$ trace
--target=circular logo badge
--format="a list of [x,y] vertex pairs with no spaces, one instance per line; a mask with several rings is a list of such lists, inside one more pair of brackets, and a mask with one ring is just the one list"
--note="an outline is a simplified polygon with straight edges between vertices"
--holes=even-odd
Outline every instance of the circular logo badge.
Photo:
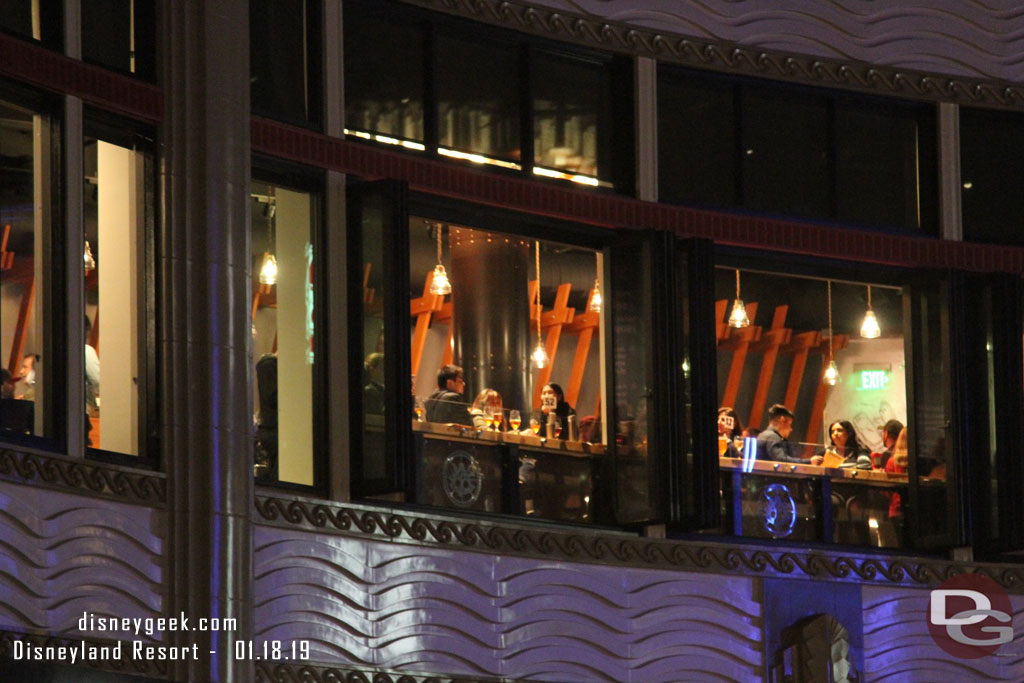
[[929,632],[936,644],[946,652],[958,658],[973,659],[992,655],[1001,645],[1011,641],[1013,637],[1012,620],[1013,611],[1009,597],[1005,590],[990,577],[973,573],[965,573],[950,578],[931,591],[927,616]]
[[771,484],[763,491],[762,508],[763,523],[765,530],[775,538],[786,537],[792,533],[796,520],[796,504],[790,493],[789,489],[783,484]]
[[467,507],[474,504],[478,499],[482,489],[483,473],[476,459],[469,453],[465,451],[455,451],[450,454],[445,461],[442,474],[443,488],[448,499],[455,505],[461,507]]

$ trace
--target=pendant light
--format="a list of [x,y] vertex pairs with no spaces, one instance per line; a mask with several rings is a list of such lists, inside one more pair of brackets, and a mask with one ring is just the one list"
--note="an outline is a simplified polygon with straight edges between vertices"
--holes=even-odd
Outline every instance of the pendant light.
[[827,283],[828,328],[829,338],[829,362],[823,376],[823,382],[830,386],[835,386],[840,380],[840,376],[833,355],[833,339],[832,316],[831,282],[830,279]]
[[745,305],[740,296],[740,272],[737,268],[735,272],[736,276],[736,295],[728,322],[729,326],[733,328],[744,328],[749,326],[750,322],[745,309]]
[[599,281],[599,277],[595,277],[593,291],[588,308],[589,312],[600,313],[602,308],[603,300],[600,289]]
[[880,337],[881,331],[876,316],[872,309],[871,300],[871,286],[867,285],[867,309],[860,329],[860,333],[863,338],[874,339]]
[[88,239],[85,240],[84,255],[84,270],[85,274],[89,273],[97,267],[97,263],[91,250],[90,244]]
[[258,279],[261,284],[271,286],[276,284],[278,276],[278,266],[274,252],[274,219],[276,211],[276,203],[272,197],[268,199],[267,206],[265,213],[267,220],[267,249]]
[[536,297],[537,323],[537,343],[531,355],[531,360],[534,366],[539,369],[546,368],[550,361],[549,356],[542,342],[541,335],[541,322],[542,308],[540,298],[541,281],[540,276],[540,244],[538,239],[535,248],[535,261],[537,282]]
[[434,268],[429,292],[434,295],[445,295],[450,294],[452,290],[450,281],[442,263],[442,224],[438,222],[435,226],[437,251],[436,255],[437,263]]

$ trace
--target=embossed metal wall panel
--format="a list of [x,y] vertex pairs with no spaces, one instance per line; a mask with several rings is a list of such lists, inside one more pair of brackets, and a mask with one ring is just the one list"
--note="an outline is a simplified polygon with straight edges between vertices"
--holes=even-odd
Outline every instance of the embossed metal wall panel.
[[40,630],[55,634],[75,631],[83,612],[122,618],[159,618],[163,607],[162,587],[163,513],[154,509],[0,481],[0,629],[12,631]]
[[1024,7],[1015,2],[984,2],[977,0],[898,0],[894,2],[877,3],[864,0],[828,0],[805,5],[764,0],[681,2],[677,0],[530,0],[530,4],[665,32],[717,40],[776,51],[872,63],[884,66],[979,78],[993,78],[1016,82],[1024,81],[1024,41],[1020,40],[1024,21]]
[[1024,596],[1011,594],[1010,598],[1013,609],[1014,640],[1000,647],[995,655],[971,659],[961,659],[948,654],[936,644],[929,633],[927,622],[930,596],[930,590],[865,586],[863,590],[864,663],[866,679],[872,681],[1019,681],[1024,680],[1024,630],[1019,626],[1024,608]]
[[624,571],[620,568],[450,550],[261,526],[254,531],[255,631],[257,639],[310,639],[311,660],[321,663],[404,671],[568,681],[664,681],[695,677],[758,681],[764,676],[761,606],[753,578],[646,569]]

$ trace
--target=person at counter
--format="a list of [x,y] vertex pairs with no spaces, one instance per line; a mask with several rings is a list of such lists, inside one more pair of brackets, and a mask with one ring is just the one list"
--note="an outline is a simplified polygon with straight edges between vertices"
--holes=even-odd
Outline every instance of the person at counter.
[[439,369],[437,377],[437,389],[425,400],[425,417],[428,422],[451,423],[471,425],[472,421],[466,404],[463,398],[466,384],[462,368],[454,365],[445,365]]
[[855,466],[859,469],[870,469],[871,463],[869,451],[859,443],[855,429],[850,421],[838,420],[832,423],[829,428],[830,445],[824,449],[824,454],[842,458],[842,467]]
[[490,428],[495,418],[488,419],[490,414],[497,418],[496,428],[500,430],[503,419],[503,402],[500,393],[493,389],[486,388],[478,394],[469,410],[473,426],[479,430]]
[[886,422],[882,429],[882,434],[884,450],[878,454],[876,459],[877,463],[877,468],[884,470],[892,456],[899,436],[904,426],[899,420],[891,419]]
[[743,428],[739,416],[732,407],[719,407],[718,412],[717,424],[719,441],[719,455],[724,457],[737,458],[741,457],[740,451],[743,441]]
[[794,414],[783,404],[774,404],[768,410],[769,426],[757,436],[757,449],[758,457],[768,460],[799,464],[820,465],[823,460],[823,456],[817,455],[808,458],[801,458],[796,453],[797,444],[790,442],[788,438],[792,431]]

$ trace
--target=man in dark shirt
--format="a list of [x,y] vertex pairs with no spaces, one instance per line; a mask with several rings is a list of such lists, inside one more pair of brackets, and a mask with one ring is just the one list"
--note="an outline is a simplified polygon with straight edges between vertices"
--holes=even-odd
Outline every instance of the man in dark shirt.
[[796,454],[797,444],[787,440],[792,430],[794,414],[782,404],[774,404],[768,410],[769,426],[757,436],[757,457],[760,459],[801,464],[820,465],[824,457],[816,455],[810,458],[802,458]]
[[893,419],[889,419],[882,430],[884,449],[880,455],[878,466],[881,469],[885,469],[886,464],[892,455],[898,437],[904,426],[899,420]]
[[427,422],[451,423],[471,425],[472,421],[463,395],[466,384],[461,367],[453,365],[445,365],[438,371],[437,380],[438,389],[433,392],[425,401],[425,417]]

